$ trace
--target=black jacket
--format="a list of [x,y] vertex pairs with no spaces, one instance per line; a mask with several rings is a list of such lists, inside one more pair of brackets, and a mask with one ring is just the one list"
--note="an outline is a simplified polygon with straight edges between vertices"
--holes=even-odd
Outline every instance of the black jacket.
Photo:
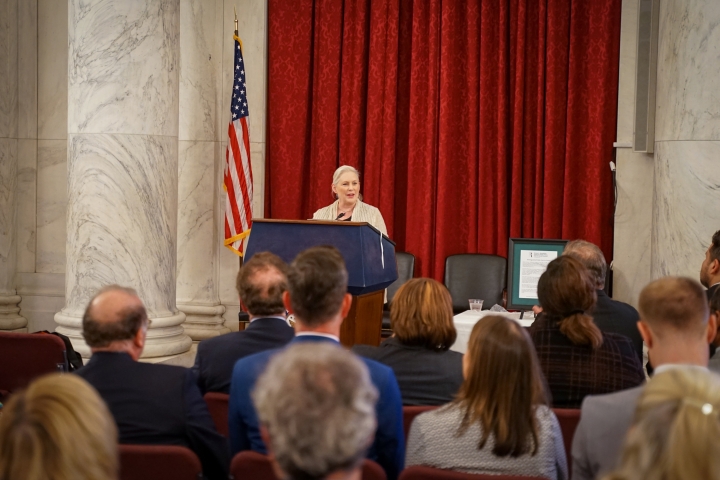
[[630,305],[622,302],[616,301],[607,296],[603,290],[597,290],[597,302],[595,308],[591,313],[595,323],[603,333],[615,333],[627,337],[631,342],[641,362],[643,361],[643,340],[637,327],[637,323],[639,319],[639,315],[636,309]]
[[227,479],[229,468],[229,450],[226,439],[217,432],[192,372],[183,367],[136,362],[127,353],[96,352],[87,365],[77,371],[77,375],[83,378],[95,388],[106,403],[117,424],[121,444],[174,445],[187,447],[196,453],[201,462],[204,475],[210,479]]
[[294,338],[294,330],[284,320],[277,318],[257,318],[250,323],[245,330],[219,336],[199,342],[195,363],[192,370],[197,374],[198,384],[202,393],[211,392],[229,393],[233,367],[238,359],[263,351],[283,347]]
[[351,349],[357,354],[380,362],[392,368],[398,382],[402,398],[403,405],[441,405],[449,402],[454,399],[463,381],[462,368],[462,354],[451,350],[443,351],[436,351],[420,346],[410,346],[402,344],[398,339],[391,337],[382,342],[378,347],[363,345],[356,345]]

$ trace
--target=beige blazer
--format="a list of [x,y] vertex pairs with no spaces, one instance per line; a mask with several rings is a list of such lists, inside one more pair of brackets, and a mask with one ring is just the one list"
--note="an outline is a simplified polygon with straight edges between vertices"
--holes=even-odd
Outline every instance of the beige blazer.
[[[383,218],[378,208],[377,208],[358,200],[352,214],[352,222],[367,222],[387,236],[387,229]],[[319,209],[313,215],[313,219],[320,220],[336,220],[339,201],[337,200],[329,206]]]

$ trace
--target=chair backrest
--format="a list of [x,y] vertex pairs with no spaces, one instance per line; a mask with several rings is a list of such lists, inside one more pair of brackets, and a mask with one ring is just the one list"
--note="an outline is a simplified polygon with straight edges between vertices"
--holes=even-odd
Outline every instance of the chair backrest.
[[228,417],[229,413],[229,395],[227,394],[216,392],[209,392],[204,395],[204,399],[208,407],[209,412],[212,418],[218,433],[226,437],[229,437]]
[[503,305],[503,292],[505,288],[507,279],[507,262],[505,258],[496,255],[474,254],[459,254],[446,257],[444,282],[451,295],[455,314],[465,311],[469,309],[468,299],[484,299],[483,309],[488,309],[495,304]]
[[68,370],[66,349],[62,340],[55,335],[43,334],[32,334],[0,332],[0,390],[11,392],[26,387],[33,379],[48,373]]
[[437,406],[403,406],[403,425],[405,437],[406,441],[407,440],[411,425],[415,417],[420,414],[438,408]]
[[119,445],[120,465],[120,480],[154,480],[162,478],[177,480],[195,480],[202,479],[202,470],[200,461],[194,452],[187,448],[179,446],[151,445]]
[[398,269],[398,279],[387,288],[387,301],[389,305],[400,286],[414,277],[415,257],[413,254],[405,252],[396,252],[397,265]]
[[[236,480],[252,479],[253,480],[278,480],[272,468],[271,462],[268,457],[259,453],[252,451],[244,451],[235,455],[231,462],[230,473],[230,477]],[[387,476],[381,466],[372,460],[364,459],[362,467],[362,480],[387,480]]]
[[558,420],[563,437],[565,451],[569,471],[572,471],[571,460],[571,452],[574,435],[580,419],[581,409],[574,409],[552,408]]
[[413,466],[407,468],[400,473],[399,480],[547,480],[542,477],[512,476],[500,475],[471,474],[422,466]]

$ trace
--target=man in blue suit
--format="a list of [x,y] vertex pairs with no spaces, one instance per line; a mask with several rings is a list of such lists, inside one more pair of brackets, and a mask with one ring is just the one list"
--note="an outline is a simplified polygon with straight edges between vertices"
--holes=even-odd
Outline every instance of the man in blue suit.
[[277,256],[267,251],[255,255],[243,265],[237,275],[236,286],[242,307],[249,312],[250,323],[245,330],[222,335],[200,342],[193,369],[198,377],[198,385],[203,393],[210,392],[229,393],[232,370],[238,359],[263,351],[284,347],[294,336],[294,329],[287,324],[282,295],[287,289],[287,264]]
[[[342,349],[339,340],[340,327],[352,304],[352,296],[347,293],[348,276],[343,259],[338,250],[333,247],[314,247],[299,254],[291,265],[288,277],[288,291],[283,294],[285,308],[296,316],[296,336],[289,344],[320,342],[331,343]],[[376,410],[378,428],[367,457],[381,464],[390,480],[396,479],[404,466],[404,444],[401,395],[393,371],[388,367],[370,359],[361,358],[369,370],[371,379],[379,394]],[[258,378],[264,370],[271,357],[281,350],[271,350],[252,355],[239,360],[234,367],[230,392],[229,425],[232,454],[245,450],[252,450],[266,454],[266,448],[261,437],[258,418],[250,395]]]

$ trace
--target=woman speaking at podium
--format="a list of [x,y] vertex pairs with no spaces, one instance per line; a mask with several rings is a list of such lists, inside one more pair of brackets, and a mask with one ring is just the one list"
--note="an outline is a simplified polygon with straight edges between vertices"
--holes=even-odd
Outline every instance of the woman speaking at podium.
[[376,208],[361,201],[359,173],[353,166],[343,165],[338,168],[333,175],[332,188],[333,195],[337,200],[329,206],[317,210],[313,215],[314,220],[328,220],[362,222],[367,222],[387,236],[386,226],[380,211]]

